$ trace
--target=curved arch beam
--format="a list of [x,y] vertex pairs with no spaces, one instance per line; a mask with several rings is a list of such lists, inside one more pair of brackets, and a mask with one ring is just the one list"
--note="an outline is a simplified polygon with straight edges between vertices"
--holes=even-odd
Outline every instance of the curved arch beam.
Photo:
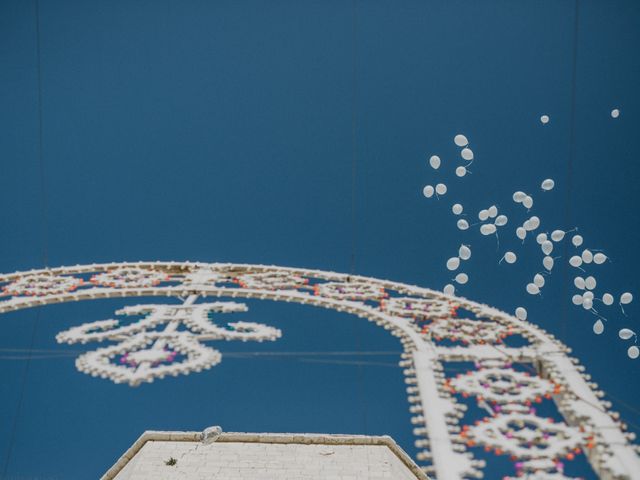
[[[482,461],[474,459],[468,448],[477,444],[508,451],[529,473],[544,472],[566,479],[557,468],[557,457],[571,452],[574,440],[586,453],[593,468],[602,479],[639,479],[640,460],[628,434],[623,432],[622,425],[601,399],[604,394],[587,381],[577,360],[569,357],[570,349],[540,328],[491,307],[429,289],[391,281],[317,270],[247,264],[172,262],[123,262],[46,269],[0,275],[0,313],[55,303],[103,298],[164,296],[185,298],[210,297],[250,298],[300,303],[346,312],[376,323],[400,338],[404,351],[402,360],[416,433],[420,438],[415,444],[423,449],[417,459],[431,464],[424,468],[441,480],[454,480],[481,476]],[[542,382],[555,385],[552,396],[567,425],[545,436],[560,434],[569,451],[549,452],[546,458],[537,447],[533,458],[530,450],[514,448],[519,438],[501,437],[504,420],[513,419],[530,429],[541,432],[546,428],[527,412],[523,403],[503,402],[505,381],[515,377],[511,362],[532,364]],[[466,407],[456,400],[451,380],[444,376],[442,362],[475,361],[479,373],[485,376],[498,370],[502,383],[493,397],[494,407],[484,405],[491,412],[482,429],[458,425]],[[501,338],[517,332],[527,339],[528,345],[516,348],[503,346]],[[474,319],[462,319],[455,314],[460,308],[473,313]],[[438,341],[441,337],[454,341],[444,345]],[[526,398],[526,392],[519,391],[519,399]],[[467,382],[472,392],[475,384]]]

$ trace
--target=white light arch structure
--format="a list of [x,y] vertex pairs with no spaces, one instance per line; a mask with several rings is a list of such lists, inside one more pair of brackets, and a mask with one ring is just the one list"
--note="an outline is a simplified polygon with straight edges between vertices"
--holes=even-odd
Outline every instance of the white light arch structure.
[[[404,350],[402,361],[419,449],[417,460],[425,464],[425,471],[439,480],[453,480],[482,477],[483,461],[473,458],[472,447],[479,446],[512,456],[518,474],[531,479],[567,479],[558,461],[578,449],[584,451],[594,470],[603,479],[640,479],[640,461],[632,433],[624,433],[624,425],[588,377],[577,360],[568,356],[571,351],[543,329],[486,305],[423,288],[390,281],[325,271],[261,265],[178,262],[140,262],[81,265],[0,275],[0,313],[55,303],[118,297],[178,297],[185,301],[182,305],[153,304],[130,307],[132,313],[147,312],[148,316],[133,326],[120,326],[115,320],[99,321],[60,333],[58,341],[120,341],[98,359],[78,358],[77,367],[87,373],[134,385],[161,377],[199,371],[220,361],[220,353],[197,344],[201,341],[221,339],[274,340],[281,333],[272,327],[246,322],[229,323],[223,328],[210,323],[211,315],[247,310],[238,302],[197,303],[198,298],[256,299],[300,303],[346,312],[374,322],[399,338]],[[460,396],[475,396],[487,413],[484,420],[472,425],[461,425],[467,406],[459,401]],[[554,423],[535,414],[530,405],[544,397],[553,400],[565,421]],[[466,375],[452,378],[445,376],[443,364],[451,362],[475,362]],[[505,346],[503,338],[516,333],[527,339],[523,347]],[[512,367],[515,363],[531,365],[533,374]],[[184,360],[174,369],[169,367],[176,353]],[[118,369],[110,362],[118,356],[123,365]],[[138,356],[129,361],[128,349]],[[145,331],[145,325],[153,325],[153,331]],[[159,359],[158,352],[171,352]],[[466,311],[466,319],[456,313]]]

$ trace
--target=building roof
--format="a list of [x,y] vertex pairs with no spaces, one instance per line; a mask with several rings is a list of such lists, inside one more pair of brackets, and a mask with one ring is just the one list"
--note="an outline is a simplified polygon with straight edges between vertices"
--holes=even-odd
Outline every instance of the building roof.
[[335,435],[317,434],[230,433],[222,433],[219,427],[213,427],[201,432],[146,431],[103,476],[101,480],[141,480],[145,479],[198,480],[204,479],[247,480],[315,479],[332,480],[374,480],[391,479],[400,480],[429,479],[426,475],[400,447],[388,436]]

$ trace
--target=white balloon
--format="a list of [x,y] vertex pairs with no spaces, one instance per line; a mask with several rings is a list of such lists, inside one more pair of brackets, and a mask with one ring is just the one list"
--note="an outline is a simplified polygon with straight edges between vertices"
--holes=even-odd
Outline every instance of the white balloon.
[[444,286],[443,292],[448,295],[453,295],[455,292],[455,288],[452,284],[448,284]]
[[638,358],[638,357],[640,354],[640,349],[636,346],[634,345],[630,347],[629,348],[627,351],[629,358],[634,359]]
[[633,295],[631,293],[627,292],[626,292],[622,294],[620,298],[620,303],[623,304],[627,304],[631,303],[633,299]]
[[574,235],[572,238],[572,242],[574,246],[579,247],[583,242],[583,237],[579,235]]
[[523,202],[522,203],[525,208],[530,209],[532,208],[533,204],[533,198],[530,196],[526,196],[523,200]]
[[488,209],[488,213],[490,218],[494,218],[497,216],[498,212],[497,206],[493,205]]
[[488,219],[489,215],[489,211],[485,209],[482,210],[478,212],[478,218],[482,221],[484,221]]
[[439,168],[441,164],[441,160],[439,156],[435,155],[434,155],[432,156],[431,156],[429,161],[430,165],[433,169],[437,169]]
[[546,179],[542,182],[541,186],[542,190],[547,191],[549,191],[553,189],[555,185],[555,184],[554,180],[550,179]]
[[461,245],[459,249],[459,258],[463,260],[468,260],[471,256],[471,250],[468,246],[464,245]]
[[461,152],[461,156],[464,160],[469,161],[473,160],[474,156],[473,152],[470,148],[466,147],[464,148],[463,148]]
[[496,232],[496,226],[493,224],[484,224],[480,227],[480,231],[482,235],[490,235]]
[[455,270],[459,267],[460,263],[460,259],[457,257],[452,257],[447,260],[447,261],[446,265],[447,269],[451,271]]
[[588,276],[585,280],[585,285],[588,290],[594,290],[596,287],[597,283],[596,279],[592,276]]
[[430,198],[433,196],[434,192],[434,187],[430,185],[426,185],[423,190],[423,194],[426,198]]
[[441,183],[440,183],[436,185],[435,190],[438,195],[444,195],[447,191],[447,187],[445,184]]
[[517,318],[524,321],[527,317],[527,311],[525,308],[521,307],[517,307],[515,311],[515,314]]
[[541,248],[542,252],[546,255],[548,255],[552,252],[554,247],[552,242],[548,240],[546,240],[541,246]]
[[582,253],[581,257],[584,263],[589,264],[593,261],[593,255],[591,251],[587,249],[585,249]]
[[526,290],[528,294],[534,295],[538,294],[540,291],[538,286],[533,283],[529,283],[528,285],[527,283]]
[[601,253],[596,253],[593,257],[593,259],[594,263],[599,265],[604,263],[607,259],[607,257],[605,254]]
[[547,234],[545,233],[541,233],[536,236],[536,242],[541,245],[547,240]]
[[591,309],[593,305],[593,300],[594,299],[583,296],[583,303],[582,305],[585,310],[591,310]]
[[470,227],[469,226],[468,222],[464,219],[459,219],[457,222],[457,227],[461,230],[466,230]]
[[561,230],[554,230],[551,235],[551,239],[555,242],[559,242],[562,241],[565,235],[565,232]]
[[533,282],[537,287],[541,288],[544,286],[545,282],[543,275],[539,274],[535,274],[534,278],[534,282]]
[[594,293],[591,291],[585,291],[583,294],[583,298],[593,300],[594,298]]
[[463,211],[463,207],[461,204],[457,203],[452,206],[452,210],[453,214],[458,215],[460,215]]
[[542,124],[546,124],[548,123],[550,119],[548,115],[542,115],[540,118],[540,120]]
[[506,225],[508,222],[508,217],[505,215],[498,215],[494,223],[497,226],[501,226],[499,227]]
[[614,118],[618,118],[620,114],[620,110],[616,108],[611,111],[611,117]]
[[604,326],[603,322],[599,319],[594,323],[593,328],[593,332],[598,335],[602,334],[604,330]]
[[517,203],[521,203],[525,199],[527,195],[524,192],[520,191],[516,191],[513,195],[513,201]]
[[580,278],[579,276],[574,278],[574,283],[575,287],[581,290],[584,290],[585,288],[585,281],[581,276]]
[[526,229],[522,227],[518,227],[516,230],[516,235],[519,239],[524,240],[526,236]]
[[543,259],[543,265],[546,270],[550,271],[552,270],[554,265],[554,261],[553,257],[549,256],[545,256]]
[[613,304],[614,300],[614,298],[611,294],[607,293],[604,293],[602,299],[603,304],[608,305],[608,306]]
[[505,261],[510,264],[512,264],[516,262],[517,258],[516,254],[514,252],[508,251],[507,251],[504,256]]
[[580,305],[583,303],[583,299],[582,295],[576,294],[572,296],[572,303],[575,305]]
[[619,330],[619,338],[624,339],[622,340],[627,340],[635,335],[635,332],[629,329],[625,328]]
[[455,280],[458,283],[462,285],[462,284],[466,284],[468,281],[468,275],[465,273],[460,273],[456,275]]
[[462,166],[460,166],[456,168],[455,172],[456,176],[460,177],[464,177],[467,173],[467,171],[466,167]]
[[461,134],[457,134],[454,138],[454,142],[457,146],[461,147],[465,147],[469,143],[467,138],[465,135]]
[[572,267],[576,267],[577,268],[581,266],[583,262],[581,257],[576,255],[570,258],[569,263]]
[[540,225],[540,221],[539,217],[535,216],[533,216],[529,218],[529,225],[531,229],[532,230],[533,230],[537,229]]

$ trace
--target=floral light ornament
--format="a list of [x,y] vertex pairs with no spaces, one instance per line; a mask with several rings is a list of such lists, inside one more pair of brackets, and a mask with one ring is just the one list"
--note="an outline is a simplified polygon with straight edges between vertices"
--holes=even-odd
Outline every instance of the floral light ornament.
[[224,274],[210,269],[203,268],[194,272],[189,272],[183,275],[182,278],[183,285],[189,287],[202,285],[203,286],[211,286],[221,282],[231,281],[231,278]]
[[501,343],[504,338],[517,332],[515,328],[511,325],[503,325],[498,323],[467,319],[454,318],[438,319],[429,325],[424,327],[422,333],[429,334],[434,338],[439,341],[443,339],[461,342],[464,344],[486,344]]
[[388,295],[383,288],[372,285],[368,283],[353,281],[355,282],[333,282],[321,283],[314,285],[314,294],[320,296],[337,300],[351,300],[355,301],[378,300],[385,299]]
[[91,277],[90,282],[96,285],[117,288],[142,288],[156,286],[165,281],[169,281],[170,277],[167,273],[155,270],[132,267],[118,267],[95,275]]
[[[584,480],[571,477],[565,477],[564,472],[565,464],[561,461],[556,459],[544,458],[536,458],[528,460],[515,462],[516,472],[517,478],[522,479],[523,477],[528,479],[531,478],[537,480]],[[513,479],[513,477],[505,477],[504,480],[508,480]]]
[[110,379],[116,383],[127,383],[134,386],[170,375],[175,376],[210,368],[222,361],[220,352],[201,343],[210,340],[273,341],[281,336],[281,330],[261,324],[243,321],[228,323],[225,328],[211,322],[213,313],[247,312],[248,308],[243,304],[232,302],[221,302],[192,304],[195,299],[193,295],[184,305],[140,305],[125,307],[115,313],[121,315],[145,315],[142,319],[128,325],[120,325],[120,321],[112,319],[93,322],[73,327],[56,335],[57,342],[67,344],[108,341],[118,342],[114,345],[83,354],[75,361],[78,370],[92,375]]
[[488,418],[471,427],[463,428],[464,437],[489,449],[495,450],[496,454],[508,454],[524,460],[541,458],[556,459],[566,456],[573,458],[574,452],[584,441],[583,435],[579,430],[562,423],[555,423],[548,419],[531,414],[510,413]]
[[250,273],[238,276],[235,281],[243,288],[274,290],[295,290],[304,286],[308,283],[308,279],[298,274],[287,272],[260,272],[256,273]]
[[477,397],[496,404],[504,404],[511,403],[522,404],[528,402],[541,401],[542,397],[551,395],[554,391],[555,386],[552,382],[538,376],[532,376],[525,372],[502,368],[488,368],[479,370],[471,371],[466,375],[459,375],[448,382],[452,391]]
[[456,312],[456,306],[439,300],[425,300],[406,297],[393,297],[382,300],[380,303],[382,309],[391,315],[402,317],[413,318],[417,320],[422,320],[440,318],[445,318],[450,316]]
[[13,296],[35,296],[56,295],[74,291],[84,283],[81,278],[45,273],[39,273],[23,276],[6,285],[2,289],[2,295]]

